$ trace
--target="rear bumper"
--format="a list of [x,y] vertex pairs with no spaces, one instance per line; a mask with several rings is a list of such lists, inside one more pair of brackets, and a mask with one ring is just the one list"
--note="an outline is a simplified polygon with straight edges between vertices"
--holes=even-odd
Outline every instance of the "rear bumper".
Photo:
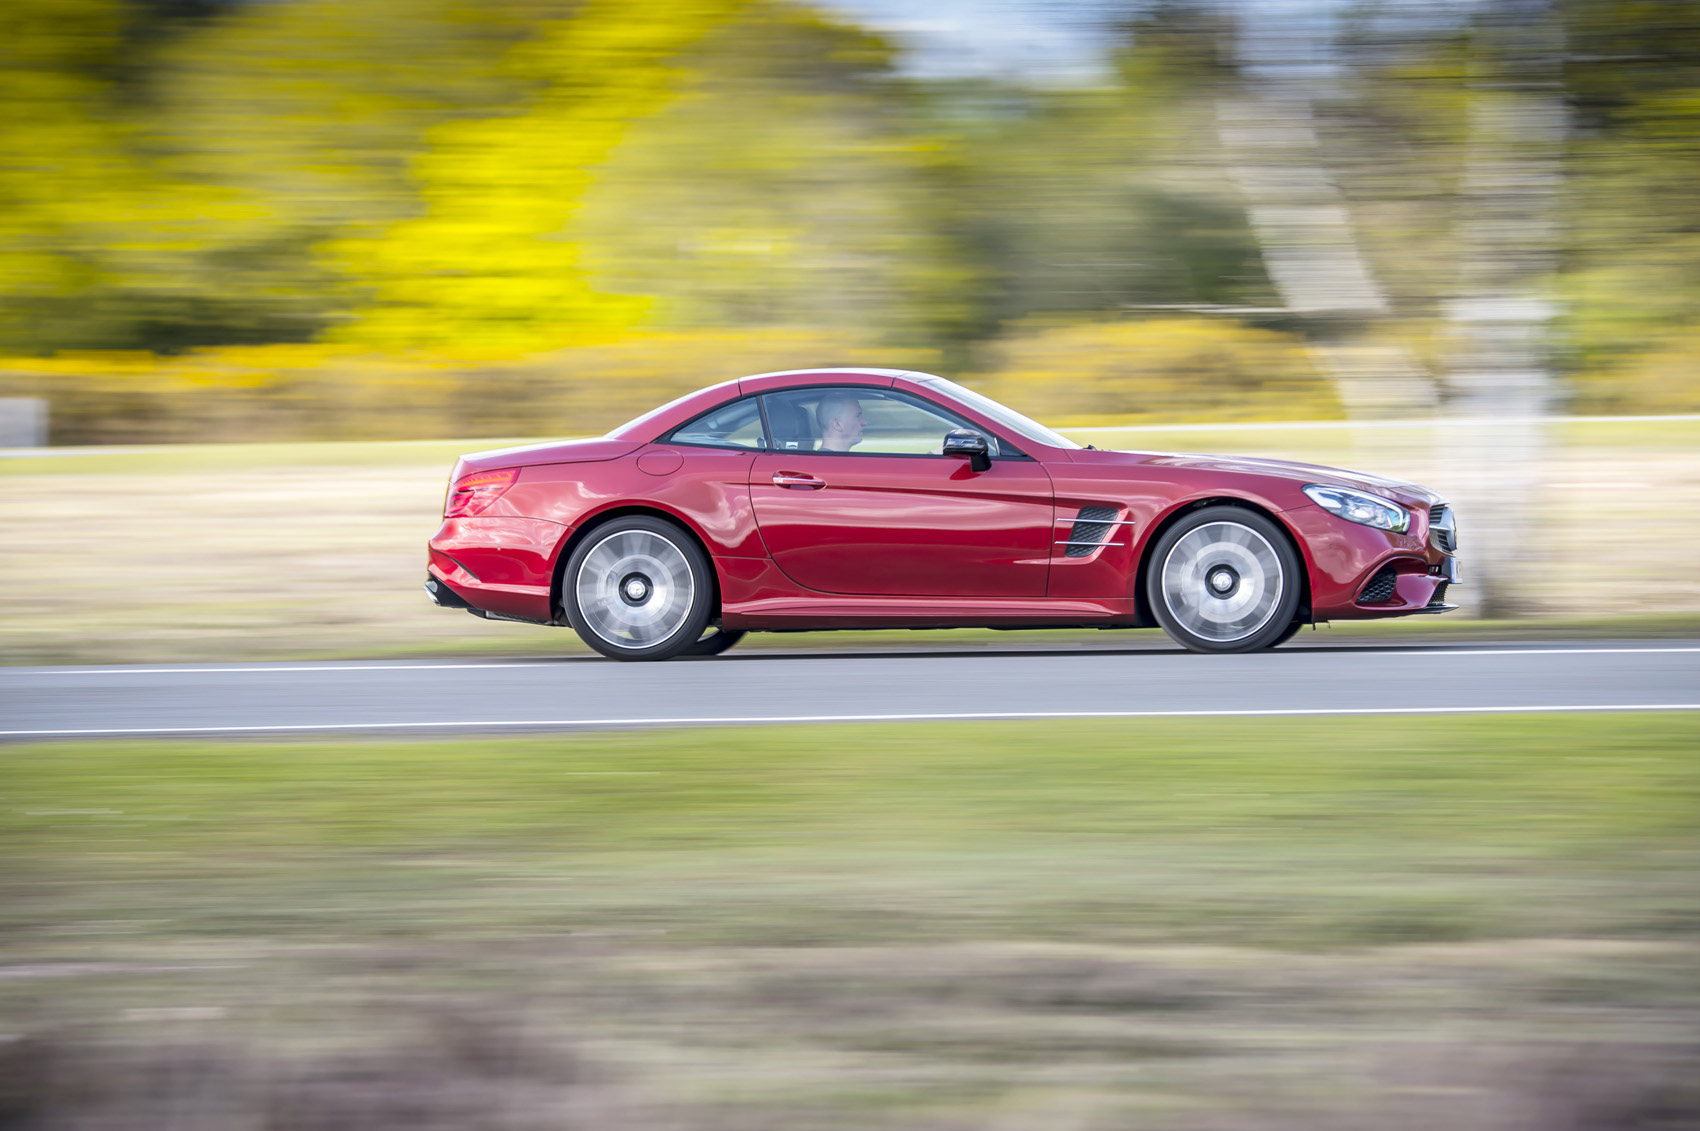
[[471,604],[445,582],[433,576],[428,568],[427,578],[423,586],[424,591],[433,604],[445,608],[474,611]]
[[[427,585],[434,579],[440,586],[439,594],[427,591],[439,605],[528,621],[552,623],[556,620],[551,597],[556,556],[569,530],[564,525],[545,520],[506,517],[480,518],[447,519],[428,544]],[[448,601],[441,598],[442,590],[453,595]]]

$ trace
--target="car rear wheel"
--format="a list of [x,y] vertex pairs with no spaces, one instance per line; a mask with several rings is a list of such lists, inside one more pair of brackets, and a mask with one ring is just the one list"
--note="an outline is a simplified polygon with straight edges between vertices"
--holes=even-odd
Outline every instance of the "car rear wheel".
[[1160,624],[1171,637],[1191,651],[1218,653],[1243,652],[1269,648],[1291,635],[1301,595],[1298,587],[1302,573],[1297,555],[1284,532],[1274,522],[1255,512],[1232,506],[1212,506],[1190,513],[1163,534],[1155,548],[1147,581],[1147,596]]
[[684,531],[671,522],[644,516],[618,518],[594,530],[572,554],[563,577],[563,603],[570,623],[588,645],[605,656],[622,660],[658,660],[689,653],[702,640],[712,609],[712,581],[705,555]]

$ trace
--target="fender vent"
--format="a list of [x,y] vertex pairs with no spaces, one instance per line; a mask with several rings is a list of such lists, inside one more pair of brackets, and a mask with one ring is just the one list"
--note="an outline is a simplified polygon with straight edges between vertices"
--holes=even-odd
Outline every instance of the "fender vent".
[[1111,506],[1083,506],[1079,511],[1070,533],[1064,556],[1069,558],[1086,557],[1093,553],[1116,528],[1115,520],[1119,508]]
[[1393,563],[1389,563],[1378,570],[1364,588],[1358,599],[1358,603],[1381,603],[1391,598],[1395,594],[1397,579],[1397,572]]

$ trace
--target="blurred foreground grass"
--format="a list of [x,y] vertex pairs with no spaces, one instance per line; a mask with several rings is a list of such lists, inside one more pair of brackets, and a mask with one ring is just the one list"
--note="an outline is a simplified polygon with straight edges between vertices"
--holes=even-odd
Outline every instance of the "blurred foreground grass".
[[[0,1048],[19,1077],[19,1048],[99,1078],[163,1077],[130,1105],[128,1127],[148,1127],[149,1103],[179,1113],[221,1103],[254,1126],[866,1127],[1691,1127],[1700,1110],[1691,1071],[1700,1012],[1700,716],[1675,714],[981,724],[739,729],[412,742],[52,743],[5,750],[0,1000],[10,1031],[51,1035]],[[99,1106],[99,1086],[55,1099],[31,1078],[27,1103]],[[1607,1122],[1625,1110],[1668,1114],[1664,1122]],[[311,1125],[287,1117],[301,1103],[324,1108]]]
[[[469,654],[549,654],[584,650],[571,631],[486,621],[432,607],[422,593],[426,540],[437,528],[448,473],[457,454],[516,441],[473,440],[456,442],[263,444],[50,450],[0,460],[0,488],[8,496],[0,526],[0,614],[7,622],[0,659],[12,663],[138,662]],[[1466,582],[1450,595],[1465,607],[1458,615],[1371,625],[1333,625],[1329,637],[1531,631],[1618,633],[1694,632],[1700,621],[1700,575],[1689,568],[1698,535],[1686,516],[1700,510],[1700,418],[1651,421],[1570,420],[1553,423],[1544,477],[1547,487],[1534,558],[1545,563],[1526,593],[1544,616],[1518,626],[1470,624],[1470,511],[1459,496]],[[1453,470],[1439,454],[1434,427],[1351,428],[1301,423],[1269,427],[1079,428],[1074,436],[1103,446],[1149,450],[1200,450],[1283,457],[1401,475],[1450,493]],[[866,642],[935,646],[1142,639],[1094,632],[1045,635],[978,632],[948,635],[905,633],[751,636],[741,647],[844,647]]]

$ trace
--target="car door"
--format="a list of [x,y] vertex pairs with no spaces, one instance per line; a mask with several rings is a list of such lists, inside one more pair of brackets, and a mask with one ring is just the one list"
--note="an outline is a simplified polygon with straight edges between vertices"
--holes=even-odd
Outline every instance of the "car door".
[[785,575],[806,588],[836,594],[961,597],[1044,597],[1053,531],[1052,487],[1043,466],[988,433],[995,454],[988,470],[975,471],[967,459],[939,454],[946,432],[968,425],[939,405],[901,391],[864,386],[814,386],[766,393],[762,400],[771,442],[752,464],[750,490],[757,523],[769,552]]

